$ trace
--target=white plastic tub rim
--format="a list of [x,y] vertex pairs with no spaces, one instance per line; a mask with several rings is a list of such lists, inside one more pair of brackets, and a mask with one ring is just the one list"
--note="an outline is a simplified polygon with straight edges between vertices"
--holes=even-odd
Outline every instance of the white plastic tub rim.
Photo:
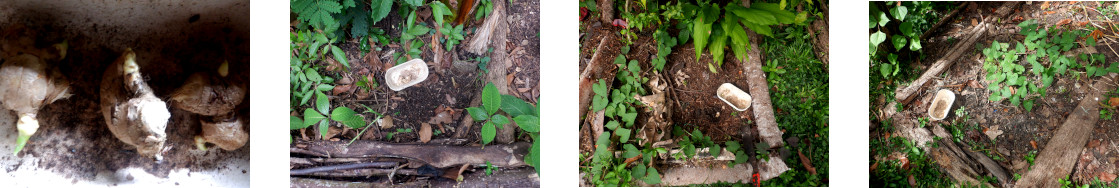
[[[721,100],[726,103],[733,108],[738,111],[745,111],[751,106],[752,102],[752,98],[749,94],[730,83],[723,83],[717,90],[717,97]],[[743,106],[738,106],[732,102],[732,100],[737,101],[745,101]]]
[[391,89],[395,91],[399,91],[424,81],[428,77],[429,73],[428,68],[425,61],[419,58],[410,60],[407,62],[388,69],[385,74],[386,85]]
[[[933,100],[929,104],[927,109],[930,119],[935,120],[942,120],[946,118],[951,110],[954,103],[955,97],[955,93],[948,89],[940,89],[937,93]],[[947,107],[944,108],[942,112],[943,116],[941,117],[935,117],[936,112],[935,111],[937,102],[945,99]]]

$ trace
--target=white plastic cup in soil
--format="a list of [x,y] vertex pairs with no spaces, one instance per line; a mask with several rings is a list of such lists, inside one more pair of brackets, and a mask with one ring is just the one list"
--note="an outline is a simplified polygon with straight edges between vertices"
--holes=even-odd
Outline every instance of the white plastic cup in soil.
[[728,104],[733,108],[738,111],[743,111],[747,110],[751,106],[752,98],[749,94],[730,83],[723,83],[717,90],[717,97]]
[[428,76],[429,72],[426,63],[421,59],[412,59],[407,62],[388,69],[385,75],[386,85],[391,89],[395,91],[400,91],[408,87],[419,83],[425,80]]
[[940,89],[937,93],[933,100],[930,103],[928,110],[929,115],[932,120],[942,120],[947,117],[954,102],[955,98],[955,93],[947,89]]

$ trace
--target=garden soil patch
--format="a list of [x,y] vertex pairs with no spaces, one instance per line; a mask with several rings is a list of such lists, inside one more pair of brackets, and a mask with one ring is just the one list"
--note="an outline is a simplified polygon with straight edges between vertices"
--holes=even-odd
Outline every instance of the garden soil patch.
[[[210,186],[248,186],[249,158],[249,144],[237,150],[225,151],[211,145],[210,150],[202,151],[195,148],[194,136],[201,133],[198,115],[169,106],[172,115],[167,127],[167,143],[163,161],[155,161],[138,155],[135,149],[119,140],[108,130],[99,108],[99,91],[102,75],[107,67],[129,46],[137,52],[137,61],[146,80],[157,96],[166,99],[194,72],[213,71],[224,61],[230,62],[230,79],[247,84],[249,79],[249,57],[248,2],[147,2],[139,3],[117,2],[81,3],[26,1],[6,1],[0,4],[0,28],[8,29],[26,27],[14,32],[35,39],[37,47],[43,47],[65,40],[69,43],[68,55],[60,62],[48,62],[59,68],[70,82],[72,96],[44,106],[39,112],[40,128],[17,157],[10,155],[16,139],[15,114],[7,110],[0,111],[0,147],[5,153],[0,159],[0,166],[11,177],[0,177],[11,180],[34,176],[52,180],[40,183],[56,185],[61,182],[114,185],[125,184],[148,184]],[[248,99],[238,106],[237,112],[249,126]]]

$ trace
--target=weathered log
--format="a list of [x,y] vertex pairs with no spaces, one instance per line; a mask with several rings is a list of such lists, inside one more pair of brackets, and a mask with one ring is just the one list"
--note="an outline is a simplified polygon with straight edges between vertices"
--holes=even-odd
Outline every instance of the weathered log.
[[599,11],[601,14],[601,20],[603,24],[607,24],[611,23],[614,18],[613,13],[614,15],[614,0],[597,0],[597,7]]
[[[501,45],[506,43],[497,41],[498,40],[506,40],[505,33],[500,30],[507,30],[507,24],[505,20],[506,14],[506,10],[505,1],[493,1],[493,9],[491,14],[485,20],[482,25],[478,28],[466,49],[469,52],[475,54],[483,54],[487,52],[490,46],[491,42],[495,45]],[[502,50],[494,50],[495,52]],[[496,32],[503,32],[501,33],[494,33]]]
[[814,48],[814,53],[819,60],[826,66],[829,65],[829,58],[830,50],[829,46],[830,42],[829,31],[829,15],[827,7],[827,4],[821,4],[821,9],[823,12],[824,18],[813,21],[808,28]]
[[740,182],[747,183],[755,181],[754,174],[757,173],[760,181],[768,180],[777,177],[782,173],[789,170],[782,159],[776,156],[771,156],[768,161],[758,161],[757,166],[750,164],[736,164],[735,166],[726,168],[712,168],[689,166],[679,166],[671,167],[662,170],[663,172],[662,184],[658,186],[685,186],[695,184],[710,184],[720,182]]
[[521,159],[527,154],[530,147],[530,143],[518,143],[503,145],[490,145],[483,147],[409,144],[398,144],[360,140],[348,145],[343,142],[320,141],[312,142],[304,142],[291,149],[291,153],[323,157],[340,158],[362,158],[385,157],[394,157],[418,160],[439,168],[444,168],[455,165],[467,164],[474,165],[483,165],[488,162],[499,167],[517,167],[526,166],[525,162]]
[[595,53],[591,58],[580,75],[579,88],[579,118],[583,118],[586,114],[591,103],[594,95],[592,87],[598,80],[603,79],[608,80],[608,84],[611,84],[615,74],[612,74],[614,66],[613,61],[619,54],[615,53],[610,53],[607,48],[616,47],[618,42],[613,34],[605,34],[600,41],[595,49]]
[[[741,63],[746,76],[746,80],[749,85],[749,94],[753,97],[752,110],[754,113],[754,118],[761,140],[767,142],[771,148],[779,148],[785,145],[782,138],[782,134],[777,124],[775,119],[768,89],[769,89],[768,83],[765,78],[765,74],[762,70],[763,57],[760,49],[757,44],[759,43],[759,36],[751,30],[748,31],[750,49],[747,55],[749,60]],[[739,62],[739,58],[730,58],[732,62]],[[743,129],[749,129],[751,126],[742,125]],[[744,136],[750,131],[742,131]]]
[[1099,103],[1103,94],[1114,89],[1116,82],[1116,73],[1109,74],[1096,80],[1096,81],[1073,111],[1037,156],[1037,163],[1017,183],[1017,187],[1058,187],[1057,179],[1066,177],[1070,173],[1089,138],[1099,118]]
[[394,162],[368,162],[366,163],[354,163],[342,164],[326,166],[322,166],[300,169],[294,169],[289,172],[289,175],[308,175],[313,173],[346,170],[358,169],[369,168],[389,168],[394,167],[400,165],[400,163]]

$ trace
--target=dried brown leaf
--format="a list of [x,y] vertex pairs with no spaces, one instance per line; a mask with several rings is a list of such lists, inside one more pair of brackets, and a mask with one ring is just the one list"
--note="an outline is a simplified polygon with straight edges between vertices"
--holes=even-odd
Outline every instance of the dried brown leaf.
[[419,134],[420,142],[425,143],[429,142],[431,139],[432,134],[432,130],[430,124],[425,123],[421,123],[421,127],[418,133]]

